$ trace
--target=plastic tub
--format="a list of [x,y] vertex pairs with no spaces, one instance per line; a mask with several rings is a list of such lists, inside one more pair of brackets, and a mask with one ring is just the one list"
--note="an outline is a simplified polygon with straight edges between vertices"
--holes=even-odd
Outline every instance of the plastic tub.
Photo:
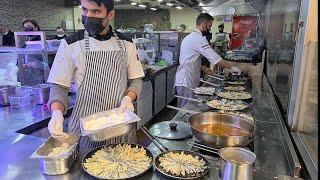
[[10,106],[12,108],[19,108],[24,107],[30,105],[30,95],[27,94],[25,95],[14,94],[14,95],[9,96]]

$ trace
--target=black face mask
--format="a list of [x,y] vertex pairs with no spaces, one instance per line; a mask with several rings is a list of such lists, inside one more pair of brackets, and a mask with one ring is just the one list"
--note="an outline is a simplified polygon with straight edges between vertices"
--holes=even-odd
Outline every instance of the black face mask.
[[205,31],[204,32],[203,30],[202,35],[205,36],[209,43],[212,38],[212,33],[208,30]]
[[219,30],[219,33],[223,33],[223,30]]
[[82,16],[82,22],[87,32],[91,35],[98,35],[106,28],[103,26],[103,22],[104,18],[96,18],[92,17]]
[[33,27],[26,27],[25,26],[24,31],[33,31],[34,30]]

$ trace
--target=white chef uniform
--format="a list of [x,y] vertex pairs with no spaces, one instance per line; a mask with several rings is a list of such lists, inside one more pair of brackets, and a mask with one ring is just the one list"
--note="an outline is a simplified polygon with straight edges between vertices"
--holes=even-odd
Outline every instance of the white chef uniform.
[[194,89],[199,86],[200,79],[201,73],[201,55],[205,57],[209,60],[210,64],[213,65],[217,64],[222,58],[212,49],[207,40],[198,29],[191,33],[182,40],[179,61],[180,65],[178,67],[175,78],[175,86],[181,86]]
[[[83,80],[85,72],[86,53],[85,49],[84,44],[85,39],[81,37],[79,39],[75,39],[74,42],[68,42],[64,39],[62,39],[58,50],[54,60],[53,65],[48,78],[48,82],[58,84],[63,86],[70,87],[71,80],[74,78],[77,88],[79,88]],[[126,48],[127,62],[126,62],[128,79],[133,79],[143,77],[144,73],[141,64],[141,62],[137,60],[136,49],[134,44],[126,40],[122,40]],[[113,50],[119,50],[119,47],[117,43],[116,39],[113,35],[109,40],[101,41],[89,36],[90,51],[100,51],[102,48],[104,51]]]
[[[74,79],[79,90],[77,94],[77,100],[68,125],[68,132],[80,133],[80,122],[79,118],[117,107],[124,96],[127,88],[127,80],[139,78],[145,76],[141,64],[137,59],[135,46],[130,42],[122,39],[118,37],[117,33],[113,32],[109,38],[99,40],[95,38],[89,37],[87,32],[81,31],[71,37],[62,41],[52,67],[48,80],[48,82],[64,86],[69,87],[72,79]],[[82,137],[80,140],[80,156],[84,155],[92,149],[102,145],[111,143],[128,142],[134,141],[135,137],[135,129],[124,135],[99,142],[90,141],[88,137]]]

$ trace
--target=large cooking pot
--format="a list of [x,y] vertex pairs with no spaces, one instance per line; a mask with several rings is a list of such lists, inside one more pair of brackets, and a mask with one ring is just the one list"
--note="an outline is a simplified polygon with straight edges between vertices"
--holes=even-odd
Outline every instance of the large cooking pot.
[[[195,138],[204,144],[212,147],[219,148],[237,146],[242,147],[246,146],[251,142],[252,142],[257,129],[255,123],[249,120],[240,117],[222,113],[214,112],[203,112],[205,113],[200,113],[192,115],[189,119],[188,122],[190,126],[191,131]],[[204,124],[223,124],[242,129],[250,133],[248,135],[236,136],[218,136],[202,132],[196,129],[196,127]]]

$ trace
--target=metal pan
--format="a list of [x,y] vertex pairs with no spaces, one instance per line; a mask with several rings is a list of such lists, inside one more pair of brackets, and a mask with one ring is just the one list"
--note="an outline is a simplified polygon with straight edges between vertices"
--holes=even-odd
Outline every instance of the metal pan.
[[[143,126],[140,127],[147,136],[159,149],[162,153],[161,153],[157,156],[156,157],[154,163],[156,170],[162,174],[164,176],[171,179],[197,179],[202,177],[206,175],[209,171],[210,165],[209,167],[209,162],[201,155],[197,153],[189,151],[183,150],[170,150],[168,149],[158,140]],[[196,156],[197,156],[202,159],[205,163],[206,168],[202,173],[192,174],[185,176],[178,176],[165,171],[160,165],[160,163],[159,158],[166,154],[167,153],[172,152],[181,153],[182,151],[186,154],[189,154],[195,157]]]
[[[242,91],[243,92],[237,91],[219,91],[221,92],[217,92],[216,95],[221,98],[235,100],[248,100],[252,99],[252,95],[250,93]],[[226,97],[222,94],[224,93],[228,93],[227,92],[238,94],[241,93],[245,94],[249,97],[241,97],[243,98],[239,97],[235,97],[237,96],[231,97]]]
[[198,88],[193,89],[191,88],[187,88],[190,89],[194,94],[201,95],[210,96],[214,95],[217,91],[217,89],[213,87],[199,87],[202,88],[212,88],[213,90],[213,92],[212,93],[208,92],[202,92],[198,90],[196,89]]
[[245,91],[246,89],[246,87],[244,86],[230,85],[231,86],[226,86],[223,88],[224,90],[233,91]]
[[[93,175],[94,174],[90,174],[90,172],[88,172],[84,166],[84,162],[89,158],[91,158],[94,153],[103,148],[106,148],[104,149],[111,147],[111,148],[116,146],[118,145],[122,145],[127,144],[129,143],[115,143],[117,144],[112,144],[101,146],[97,148],[94,149],[87,154],[86,155],[82,160],[81,164],[83,169],[89,176],[100,179],[105,179],[105,178]],[[140,148],[144,148],[146,151],[147,156],[152,159],[152,160],[148,168],[143,172],[135,176],[134,176],[127,178],[122,178],[125,179],[134,179],[141,176],[147,172],[152,166],[153,162],[153,156],[151,152],[146,148],[138,144],[128,144],[132,146],[130,147],[134,147],[138,146]]]
[[[244,147],[254,140],[254,137],[256,133],[257,129],[255,122],[249,119],[243,118],[239,116],[225,113],[217,112],[198,112],[181,108],[166,105],[167,107],[173,109],[181,111],[192,114],[188,121],[191,131],[194,137],[200,142],[211,147],[219,148],[235,146]],[[248,135],[240,136],[217,136],[200,131],[195,128],[196,127],[203,124],[225,124],[234,127],[242,129],[250,133]]]
[[241,107],[236,107],[224,108],[221,106],[215,105],[211,103],[214,101],[218,103],[223,101],[230,102],[234,101],[235,100],[222,99],[218,100],[220,99],[204,100],[202,100],[191,98],[175,95],[175,97],[185,99],[196,102],[205,104],[210,108],[214,109],[223,110],[234,111],[243,110],[249,107],[250,106],[249,103],[246,102],[241,100],[237,100],[237,101],[233,103],[238,104],[243,104],[243,106]]
[[[254,140],[255,135],[257,130],[256,124],[249,120],[236,116],[214,112],[205,112],[203,113],[195,114],[191,116],[188,120],[189,126],[190,124],[191,131],[195,138],[202,143],[212,147],[218,148],[235,146],[244,147]],[[222,124],[241,129],[246,131],[249,134],[234,136],[236,135],[224,136],[209,134],[204,132],[197,129],[198,125],[203,125],[206,124]]]
[[[171,150],[173,151],[169,151],[163,152],[157,156],[156,157],[154,163],[156,170],[166,177],[170,179],[197,179],[202,177],[208,173],[210,168],[209,162],[201,155],[197,153],[189,151],[181,150]],[[177,153],[185,152],[183,153],[191,155],[194,157],[199,157],[199,159],[202,159],[205,163],[206,168],[203,172],[195,174],[191,174],[184,176],[180,176],[174,175],[170,173],[165,171],[160,165],[160,163],[159,158],[170,152]]]

